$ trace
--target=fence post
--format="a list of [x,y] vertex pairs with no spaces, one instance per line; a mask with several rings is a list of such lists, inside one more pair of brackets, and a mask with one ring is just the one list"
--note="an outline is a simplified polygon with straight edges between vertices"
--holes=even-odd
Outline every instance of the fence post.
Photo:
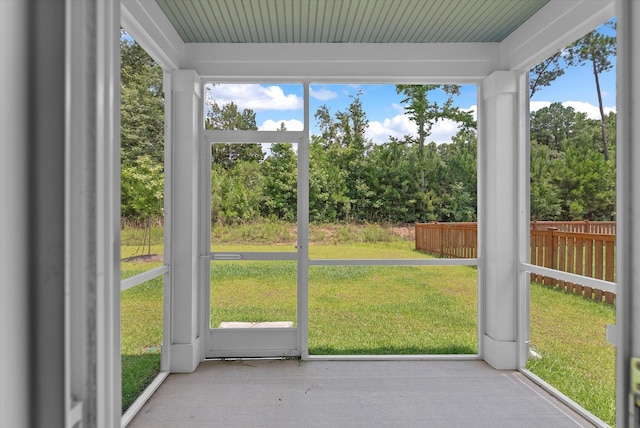
[[[546,232],[544,236],[544,249],[544,261],[543,266],[551,269],[555,269],[556,264],[555,259],[555,254],[554,231],[558,229],[556,228],[549,227]],[[544,284],[550,286],[554,285],[556,281],[552,278],[544,276]]]
[[556,240],[557,237],[556,232],[558,231],[558,227],[550,227],[549,229],[551,233],[550,232],[551,240],[551,254],[552,260],[551,269],[556,269],[558,268],[557,264],[557,248],[558,246]]

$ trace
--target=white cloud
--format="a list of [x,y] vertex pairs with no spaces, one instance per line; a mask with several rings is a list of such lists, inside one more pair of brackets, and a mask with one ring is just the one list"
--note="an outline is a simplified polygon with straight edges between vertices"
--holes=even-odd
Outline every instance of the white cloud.
[[[578,101],[566,101],[561,104],[566,107],[573,107],[576,111],[585,112],[590,119],[600,119],[600,111],[598,106],[593,105],[589,103]],[[606,107],[605,105],[604,110],[605,114],[616,111],[616,109],[612,107]]]
[[[409,116],[403,113],[390,118],[385,118],[382,122],[378,121],[371,121],[366,132],[366,137],[370,139],[376,144],[381,144],[388,141],[390,136],[396,138],[401,139],[406,135],[416,138],[418,133],[416,123],[410,120]],[[430,134],[426,140],[427,143],[434,142],[437,144],[450,143],[452,138],[459,131],[458,124],[454,121],[446,119],[436,122],[433,126]],[[473,112],[473,116],[477,121],[476,107],[475,105],[463,110]],[[404,107],[394,104],[392,108],[399,108],[404,112]]]
[[548,107],[550,106],[551,102],[547,101],[530,101],[530,112],[534,112],[543,108]]
[[323,88],[316,90],[310,87],[309,90],[309,95],[314,98],[319,100],[324,101],[336,98],[339,96],[336,92],[328,90]]
[[366,138],[371,139],[376,144],[381,144],[388,141],[390,136],[395,138],[402,139],[406,135],[417,135],[417,127],[415,123],[410,120],[408,116],[401,114],[402,115],[397,115],[392,118],[385,118],[382,122],[378,121],[370,121],[369,126],[365,132]]
[[431,135],[427,137],[427,142],[433,141],[437,143],[435,144],[450,143],[453,137],[457,134],[459,130],[458,123],[452,120],[446,119],[441,121],[436,122],[432,128]]
[[471,112],[472,114],[473,119],[477,121],[477,105],[473,105],[466,109],[461,109],[462,111],[467,112]]
[[[600,120],[600,114],[599,107],[595,105],[586,102],[580,101],[565,101],[561,103],[564,107],[572,107],[575,111],[586,113],[587,117],[591,119]],[[534,112],[542,108],[550,106],[552,102],[546,101],[530,101],[530,111]],[[616,107],[608,107],[604,107],[605,114],[616,111]]]
[[294,94],[285,94],[281,87],[277,86],[266,86],[255,84],[222,84],[212,87],[207,94],[207,101],[211,103],[214,99],[219,105],[223,105],[232,102],[236,104],[240,110],[247,108],[255,111],[274,110],[294,110],[303,108],[303,99]]
[[275,131],[280,129],[280,125],[284,122],[285,126],[288,131],[302,131],[304,128],[304,124],[300,121],[295,119],[285,120],[279,120],[275,121],[270,119],[268,119],[261,124],[258,129],[262,131]]

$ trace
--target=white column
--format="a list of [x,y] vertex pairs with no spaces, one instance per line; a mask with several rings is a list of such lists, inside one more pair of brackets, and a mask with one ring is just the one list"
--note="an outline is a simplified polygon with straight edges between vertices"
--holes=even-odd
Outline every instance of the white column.
[[201,335],[199,329],[198,274],[199,258],[198,237],[199,200],[198,184],[200,131],[202,127],[199,120],[201,89],[200,79],[196,72],[189,70],[172,70],[171,75],[171,107],[170,166],[171,170],[170,233],[171,303],[171,319],[170,372],[193,372],[201,360]]
[[481,322],[480,353],[484,360],[497,369],[516,369],[518,361],[517,334],[517,291],[518,277],[517,273],[518,251],[518,183],[519,157],[518,142],[520,117],[518,113],[519,75],[513,71],[496,71],[483,81],[480,92],[481,104],[479,111],[479,211],[480,265],[479,277]]
[[0,201],[0,347],[0,426],[77,426],[108,427],[119,426],[121,416],[119,310],[120,289],[119,262],[119,3],[94,0],[80,2],[69,0],[0,1],[0,133]]
[[635,0],[618,0],[616,14],[618,18],[617,35],[618,50],[617,57],[617,110],[618,114],[617,129],[617,272],[617,325],[615,337],[617,348],[617,415],[616,426],[621,427],[634,426],[631,413],[640,411],[635,405],[629,403],[631,390],[630,369],[630,358],[640,356],[640,269],[640,222],[640,138],[640,108],[637,103],[640,98],[640,83],[637,76],[640,72],[640,30],[637,25],[640,20],[640,4]]
[[[30,156],[30,112],[29,71],[34,65],[28,55],[30,31],[36,30],[30,25],[30,3],[17,0],[0,2],[0,105],[0,213],[0,343],[3,348],[0,353],[0,426],[30,426],[32,422],[31,412],[35,408],[30,401],[32,396],[30,323],[32,315],[30,304],[30,260],[29,225]],[[61,136],[57,137],[58,148],[61,149]],[[10,346],[11,352],[5,352],[4,346]],[[63,389],[59,388],[60,396],[63,397]],[[55,21],[54,26],[63,24]]]
[[67,405],[67,426],[73,426],[80,417],[83,426],[111,427],[121,422],[120,284],[120,104],[119,100],[120,62],[119,48],[120,22],[118,5],[100,0],[78,2],[67,0],[66,5],[67,26],[66,30],[65,169],[65,270]]

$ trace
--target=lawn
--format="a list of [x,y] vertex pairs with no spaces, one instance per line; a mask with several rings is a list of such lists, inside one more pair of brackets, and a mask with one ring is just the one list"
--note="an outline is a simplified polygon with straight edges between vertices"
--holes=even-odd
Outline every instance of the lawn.
[[318,266],[310,268],[309,279],[309,354],[475,354],[477,350],[477,271],[471,267],[445,266],[420,267],[412,266]]
[[[309,354],[418,354],[477,353],[477,270],[470,267],[456,266],[311,266],[309,274]],[[296,323],[296,267],[294,262],[214,262],[211,268],[211,327],[217,327],[222,321],[291,321]],[[363,255],[379,257],[379,246],[371,243],[368,254],[362,244],[339,246],[340,256]]]
[[[311,354],[444,354],[477,352],[477,270],[472,266],[311,266],[309,272],[309,350]],[[615,308],[532,283],[531,292],[531,345],[543,359],[529,361],[529,369],[600,418],[612,425],[615,421],[615,349],[604,340],[605,325],[615,323]],[[225,261],[211,263],[211,325],[216,326],[223,321],[296,321],[296,268],[294,262]],[[162,280],[157,278],[122,293],[122,323],[123,409],[127,408],[159,371],[162,336]],[[387,228],[369,225],[365,226],[342,225],[313,227],[309,233],[314,242],[309,251],[312,259],[339,258],[407,258],[428,257],[414,252],[411,237],[402,237]],[[296,228],[280,224],[225,229],[218,233],[225,239],[212,239],[212,246],[218,250],[239,251],[260,250],[287,250]],[[122,249],[123,258],[129,259],[121,264],[124,278],[162,264],[159,260],[149,262],[147,258],[132,258],[139,250],[134,242]],[[150,252],[161,253],[163,248],[154,241]],[[261,236],[255,245],[248,244],[254,235]],[[269,242],[276,242],[278,246],[265,246]]]
[[[160,348],[162,341],[162,310],[163,282],[161,276],[124,291],[121,295],[121,353],[122,375],[122,408],[123,412],[133,403],[138,396],[160,371]],[[162,265],[158,257],[144,257],[137,238],[139,231],[127,227],[123,232],[123,245],[121,249],[121,278],[127,278]],[[162,246],[156,242],[161,239],[156,237],[151,248],[152,254],[162,254]]]
[[[473,267],[455,266],[312,266],[309,271],[309,354],[473,354],[477,352],[477,270]],[[294,262],[223,261],[211,263],[211,326],[216,327],[223,321],[292,321],[296,325],[296,266]],[[317,228],[310,233],[318,242],[310,246],[310,259],[422,258],[430,257],[413,250],[414,244],[410,236],[404,239],[382,228],[370,225],[359,227],[343,226]],[[214,242],[214,248],[226,251],[258,251],[281,250],[281,247]],[[242,242],[247,240],[240,234],[238,241]]]
[[[121,353],[122,375],[122,408],[124,412],[160,371],[160,347],[162,342],[163,290],[163,284],[162,277],[157,277],[125,291],[121,293]],[[126,278],[161,265],[161,262],[125,262],[121,264],[122,278]]]
[[121,352],[122,374],[122,405],[123,411],[128,408],[142,391],[160,371],[160,347],[162,343],[162,304],[163,284],[162,277],[158,277],[123,292],[121,298]]
[[604,421],[613,426],[615,422],[615,348],[605,340],[605,329],[608,324],[615,324],[615,307],[604,303],[600,303],[532,282],[530,292],[530,311],[531,317],[530,336],[531,346],[542,358],[529,360],[527,368]]

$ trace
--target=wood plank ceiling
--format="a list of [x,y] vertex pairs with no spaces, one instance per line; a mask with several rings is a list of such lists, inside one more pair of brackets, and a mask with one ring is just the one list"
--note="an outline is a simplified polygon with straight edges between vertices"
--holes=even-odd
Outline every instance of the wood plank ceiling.
[[550,1],[548,0],[182,0],[156,0],[158,4],[185,43],[449,43],[500,42]]

